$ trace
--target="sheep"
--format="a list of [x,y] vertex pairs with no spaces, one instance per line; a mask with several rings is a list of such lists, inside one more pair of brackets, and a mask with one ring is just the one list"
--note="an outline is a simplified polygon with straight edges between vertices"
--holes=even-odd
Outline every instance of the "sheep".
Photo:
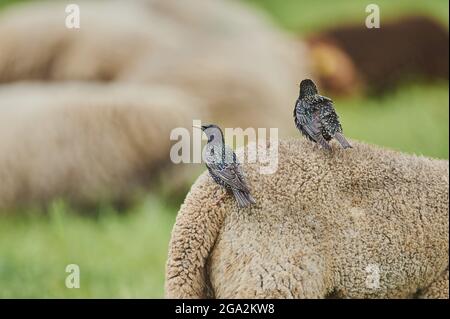
[[153,87],[125,84],[73,83],[59,84],[25,83],[0,86],[0,209],[7,213],[10,209],[37,203],[45,205],[53,199],[62,198],[81,206],[91,207],[103,201],[126,204],[140,186],[149,186],[157,178],[159,169],[172,167],[169,154],[172,143],[169,138],[172,128],[192,126],[192,119],[206,113],[200,100],[178,89],[167,87]]
[[[66,81],[70,80],[144,83],[150,86],[163,84],[182,88],[194,96],[205,99],[210,110],[210,122],[220,121],[224,127],[280,127],[291,118],[292,97],[296,95],[298,89],[296,85],[300,78],[311,76],[306,46],[300,41],[282,33],[263,16],[241,4],[228,1],[213,0],[205,3],[194,0],[178,1],[152,0],[130,1],[77,1],[80,8],[81,24],[79,29],[67,29],[64,24],[65,4],[53,1],[25,4],[5,10],[0,16],[0,82],[24,80]],[[293,128],[285,133],[294,132]]]
[[148,17],[134,1],[115,1],[109,4],[103,1],[79,1],[81,20],[81,29],[68,29],[64,23],[66,15],[65,10],[67,3],[51,1],[24,3],[10,8],[0,13],[0,40],[2,47],[0,54],[0,82],[9,82],[21,80],[50,80],[54,81],[73,80],[87,80],[110,81],[114,80],[122,70],[126,69],[150,49],[152,45],[162,46],[163,41],[157,34],[158,30],[143,23]]
[[[323,70],[319,76],[323,88],[334,93],[355,93],[363,89],[371,93],[380,94],[394,89],[403,83],[408,81],[412,75],[417,78],[422,78],[430,82],[442,79],[448,80],[449,74],[448,47],[449,35],[447,27],[429,16],[414,15],[412,16],[405,16],[392,21],[384,21],[383,26],[383,32],[373,32],[367,28],[363,28],[358,24],[337,26],[313,35],[307,41],[311,44],[312,57],[321,66],[316,69]],[[327,63],[337,65],[335,69],[326,68]],[[414,35],[414,41],[410,41],[407,35]],[[384,48],[389,47],[389,54],[384,54]]]
[[[203,3],[193,0],[179,1],[145,0],[117,1],[80,1],[81,29],[67,29],[64,24],[65,4],[53,1],[25,3],[0,12],[0,90],[0,175],[3,179],[0,188],[0,208],[16,207],[21,203],[40,202],[44,204],[59,196],[84,205],[106,200],[121,201],[134,191],[130,185],[143,184],[136,175],[143,175],[146,183],[161,175],[168,177],[169,192],[186,192],[194,171],[191,166],[169,165],[169,128],[192,127],[192,119],[200,119],[227,127],[284,127],[279,134],[295,133],[295,128],[283,124],[290,120],[299,78],[308,75],[309,69],[304,45],[279,31],[264,18],[241,4],[214,0]],[[77,148],[66,149],[59,141],[69,139]],[[41,81],[40,84],[7,84],[25,80]],[[168,108],[160,107],[159,99],[162,95],[167,102]],[[136,140],[147,145],[149,149],[137,148]],[[56,84],[81,80],[84,84]],[[159,86],[170,89],[161,93]],[[115,117],[108,117],[111,112],[118,113]],[[164,128],[151,128],[150,123]],[[175,93],[171,100],[169,91]]]
[[448,161],[410,155],[352,140],[353,150],[341,150],[334,142],[332,152],[328,154],[316,148],[306,139],[280,139],[278,154],[278,170],[272,175],[260,175],[257,163],[242,163],[249,185],[258,204],[248,209],[238,209],[232,197],[213,182],[206,172],[194,183],[178,213],[171,237],[166,272],[165,295],[169,298],[428,298],[448,298],[448,252],[449,244],[448,225]]

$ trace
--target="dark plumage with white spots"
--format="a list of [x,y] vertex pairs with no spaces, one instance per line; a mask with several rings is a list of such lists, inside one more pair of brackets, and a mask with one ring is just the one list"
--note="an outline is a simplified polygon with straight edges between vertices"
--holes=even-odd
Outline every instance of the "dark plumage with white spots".
[[222,131],[217,125],[203,125],[201,128],[208,138],[208,142],[205,148],[206,154],[204,154],[205,163],[211,176],[216,183],[226,188],[227,190],[232,192],[237,202],[240,207],[246,207],[256,203],[251,195],[239,163],[233,150],[226,146],[224,140]]
[[343,148],[351,148],[351,146],[342,133],[343,131],[338,116],[335,111],[332,100],[324,96],[319,95],[316,86],[313,81],[309,79],[305,79],[300,84],[300,93],[294,109],[294,117],[295,123],[300,132],[309,139],[317,143],[327,150],[332,149],[328,143],[332,138],[336,138]]

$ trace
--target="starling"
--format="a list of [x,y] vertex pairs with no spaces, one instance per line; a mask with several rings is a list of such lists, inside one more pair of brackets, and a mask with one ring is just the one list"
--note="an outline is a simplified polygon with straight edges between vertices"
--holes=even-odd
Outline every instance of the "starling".
[[332,150],[328,143],[333,137],[336,138],[343,148],[350,148],[352,147],[344,137],[341,124],[333,106],[333,101],[326,97],[319,95],[316,86],[313,81],[309,79],[305,79],[300,84],[300,92],[294,108],[294,117],[295,123],[300,132],[309,139],[319,144],[326,150]]
[[202,131],[207,135],[208,141],[204,151],[203,157],[209,172],[214,181],[218,184],[226,188],[227,191],[231,191],[234,195],[239,207],[245,207],[256,203],[250,193],[250,191],[245,181],[244,176],[239,163],[233,150],[226,146],[224,140],[222,131],[217,125],[202,125],[201,127]]

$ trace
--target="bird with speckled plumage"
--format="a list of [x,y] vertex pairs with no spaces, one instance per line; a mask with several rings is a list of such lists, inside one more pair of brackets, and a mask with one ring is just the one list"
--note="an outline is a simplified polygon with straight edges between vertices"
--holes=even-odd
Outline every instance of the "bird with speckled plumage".
[[208,141],[205,147],[203,157],[206,165],[211,176],[215,182],[223,187],[228,191],[232,192],[240,208],[249,206],[256,203],[250,192],[246,182],[240,165],[233,150],[225,144],[222,130],[216,125],[210,124],[212,125],[202,125],[201,128],[208,138]]
[[343,131],[337,114],[333,105],[333,101],[329,98],[318,94],[317,88],[313,81],[309,79],[305,79],[300,84],[300,92],[294,108],[294,119],[296,126],[305,137],[312,141],[317,143],[326,150],[332,150],[328,142],[334,137],[339,142],[344,149],[352,147],[343,135]]

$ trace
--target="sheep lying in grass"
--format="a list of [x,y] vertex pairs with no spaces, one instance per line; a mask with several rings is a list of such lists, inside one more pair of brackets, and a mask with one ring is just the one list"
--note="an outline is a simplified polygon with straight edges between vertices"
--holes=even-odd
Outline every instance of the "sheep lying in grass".
[[[154,0],[126,1],[78,1],[81,14],[81,29],[67,29],[65,23],[65,3],[53,1],[23,3],[0,12],[0,83],[26,80],[53,81],[90,81],[83,85],[55,85],[48,82],[32,86],[5,86],[0,93],[0,207],[9,207],[31,201],[47,202],[60,195],[84,204],[106,200],[121,201],[126,193],[132,193],[132,185],[141,184],[139,174],[154,179],[155,173],[164,174],[169,191],[186,192],[185,181],[189,179],[190,166],[178,167],[174,170],[159,169],[169,160],[169,130],[180,126],[192,128],[192,118],[219,123],[226,127],[280,127],[292,117],[292,98],[296,96],[298,79],[307,73],[304,46],[278,30],[262,17],[242,4],[217,0],[202,2],[195,0],[176,1]],[[169,100],[170,93],[155,92],[155,88],[162,85],[173,88],[174,96]],[[111,82],[116,86],[102,86],[91,81]],[[284,135],[296,128],[288,126]],[[159,104],[162,95],[167,103]]]
[[169,138],[172,129],[179,126],[186,127],[192,126],[192,118],[204,113],[201,101],[179,90],[166,87],[145,87],[137,85],[112,85],[71,83],[65,84],[31,84],[0,85],[0,208],[9,208],[34,202],[46,204],[51,199],[62,197],[72,202],[84,205],[92,205],[103,201],[126,202],[138,186],[147,185],[164,165],[171,164],[169,154],[172,143]]
[[202,1],[192,0],[177,1],[155,0],[127,1],[118,0],[104,1],[77,1],[81,14],[81,29],[67,29],[64,23],[66,3],[55,1],[26,3],[0,12],[0,82],[7,82],[32,79],[45,81],[86,80],[144,83],[150,86],[163,84],[182,88],[194,96],[204,99],[209,107],[212,117],[207,120],[211,122],[218,122],[227,127],[277,127],[291,119],[292,97],[296,96],[298,79],[309,75],[305,46],[277,29],[261,15],[239,3],[219,0]]
[[275,175],[260,175],[257,164],[243,164],[247,179],[257,204],[251,208],[238,210],[234,199],[213,182],[207,173],[201,175],[192,188],[180,210],[172,234],[166,273],[166,296],[172,298],[407,298],[415,297],[448,298],[448,253],[449,243],[448,226],[448,161],[408,155],[352,141],[353,150],[341,150],[334,144],[331,155],[313,148],[311,143],[303,139],[281,141],[279,145],[279,166]]

